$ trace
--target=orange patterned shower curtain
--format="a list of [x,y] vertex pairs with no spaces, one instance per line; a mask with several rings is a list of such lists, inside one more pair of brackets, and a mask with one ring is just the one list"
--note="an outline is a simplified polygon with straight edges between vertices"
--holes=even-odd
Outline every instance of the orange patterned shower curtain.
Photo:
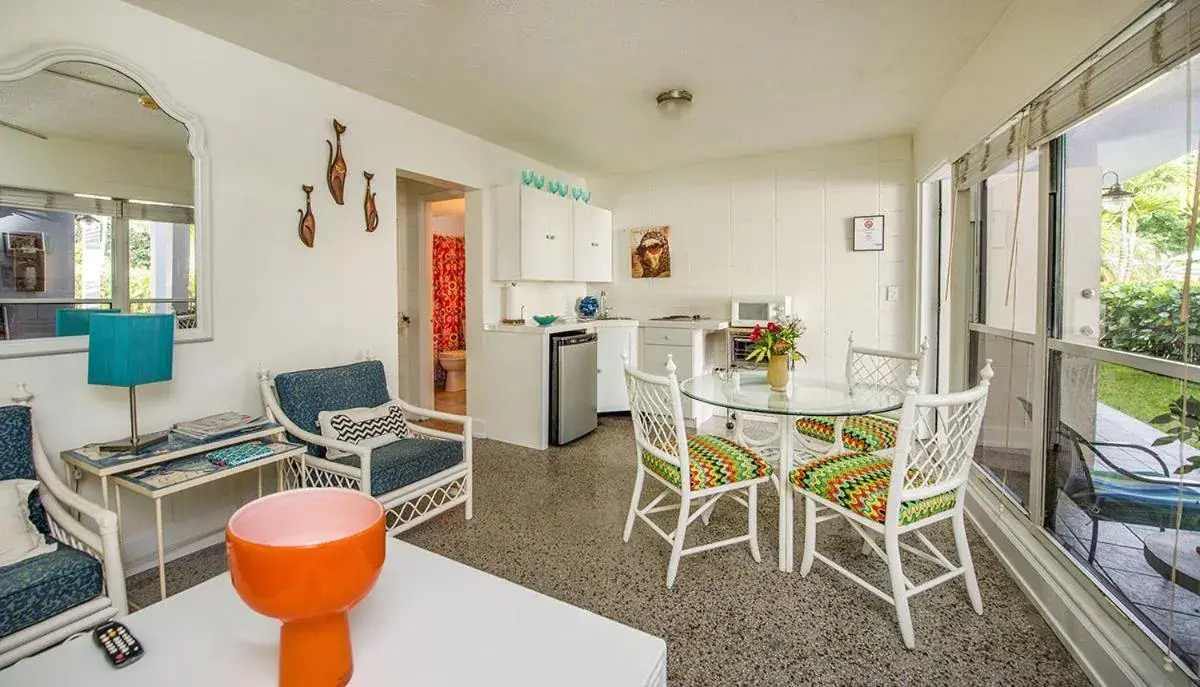
[[[434,234],[433,239],[433,331],[435,352],[465,348],[464,320],[465,316],[465,247],[463,238]],[[435,364],[435,386],[439,389],[444,388],[445,372],[439,364]]]

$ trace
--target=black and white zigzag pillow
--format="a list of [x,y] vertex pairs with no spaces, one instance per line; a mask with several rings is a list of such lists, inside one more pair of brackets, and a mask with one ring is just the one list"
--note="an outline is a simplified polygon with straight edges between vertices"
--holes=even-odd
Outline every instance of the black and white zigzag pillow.
[[401,439],[413,437],[411,431],[408,427],[403,409],[399,405],[390,403],[374,408],[357,408],[338,411],[324,411],[319,414],[318,419],[322,435],[326,437],[373,448]]

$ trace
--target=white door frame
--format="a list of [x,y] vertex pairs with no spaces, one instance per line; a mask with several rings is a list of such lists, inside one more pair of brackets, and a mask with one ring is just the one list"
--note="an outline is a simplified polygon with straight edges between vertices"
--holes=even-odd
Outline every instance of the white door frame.
[[[463,191],[447,190],[418,196],[417,226],[420,230],[418,241],[417,293],[416,323],[417,327],[417,351],[419,371],[417,385],[420,407],[435,408],[434,367],[436,354],[433,349],[433,335],[432,318],[433,314],[432,253],[432,214],[427,212],[428,203],[466,197]],[[464,289],[468,288],[464,274]]]
[[918,345],[923,338],[930,343],[922,369],[933,371],[923,383],[928,391],[947,392],[950,385],[951,318],[949,310],[943,307],[947,300],[944,293],[949,265],[951,171],[949,165],[942,165],[920,181],[918,197],[919,208],[918,261],[918,312],[917,333]]

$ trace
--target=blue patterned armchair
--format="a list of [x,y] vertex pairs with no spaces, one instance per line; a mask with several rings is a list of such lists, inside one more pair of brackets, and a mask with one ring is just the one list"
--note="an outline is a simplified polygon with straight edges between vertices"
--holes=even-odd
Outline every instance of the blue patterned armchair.
[[0,668],[59,643],[74,634],[92,629],[102,622],[127,613],[126,591],[118,538],[118,522],[116,514],[76,494],[65,485],[49,462],[40,442],[26,395],[15,405],[0,406],[0,479],[37,479],[41,486],[30,495],[30,519],[49,541],[57,543],[57,550],[0,568]]
[[[307,453],[283,466],[285,488],[318,487],[341,487],[360,490],[379,500],[385,509],[388,535],[399,533],[462,503],[468,521],[472,516],[472,418],[417,407],[392,397],[387,388],[385,371],[381,361],[369,360],[341,366],[281,373],[272,377],[265,369],[259,372],[260,388],[268,417],[284,426],[295,441],[307,444]],[[436,419],[462,426],[459,434],[408,423],[412,436],[373,448],[321,436],[318,421],[319,412],[378,406],[391,402],[402,406],[407,420]],[[333,459],[326,454],[332,448],[347,454]]]

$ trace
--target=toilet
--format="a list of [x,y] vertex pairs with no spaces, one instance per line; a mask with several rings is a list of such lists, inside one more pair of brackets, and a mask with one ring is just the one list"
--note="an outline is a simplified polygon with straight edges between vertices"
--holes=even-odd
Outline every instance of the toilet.
[[464,391],[466,387],[466,350],[448,350],[438,354],[439,362],[446,372],[445,391],[450,392]]

